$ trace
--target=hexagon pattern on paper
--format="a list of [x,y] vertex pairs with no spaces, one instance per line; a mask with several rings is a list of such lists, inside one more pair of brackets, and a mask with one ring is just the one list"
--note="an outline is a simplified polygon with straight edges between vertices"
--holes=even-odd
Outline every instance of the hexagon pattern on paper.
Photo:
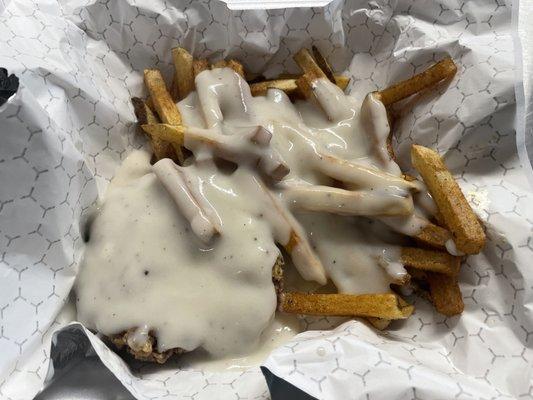
[[[170,48],[179,45],[189,48],[197,57],[241,59],[249,71],[270,75],[297,70],[291,56],[302,46],[318,45],[336,69],[353,77],[349,89],[357,97],[418,72],[449,53],[460,67],[454,81],[401,110],[395,128],[395,144],[402,167],[409,170],[408,147],[413,141],[439,150],[485,224],[489,241],[483,254],[468,258],[460,274],[466,310],[462,317],[445,318],[434,313],[423,300],[416,301],[417,312],[406,324],[387,333],[377,333],[358,321],[347,322],[333,331],[310,331],[276,351],[267,361],[269,369],[319,398],[464,399],[532,398],[533,324],[531,313],[533,275],[529,267],[533,254],[533,196],[526,184],[516,153],[513,119],[515,111],[511,11],[503,0],[470,1],[337,1],[324,8],[229,11],[223,3],[206,1],[78,0],[66,2],[9,0],[0,2],[0,65],[20,77],[20,91],[1,108],[0,173],[0,398],[31,399],[46,376],[51,332],[62,324],[54,319],[69,296],[81,254],[80,224],[130,148],[143,146],[143,139],[136,133],[130,96],[142,94],[142,68],[159,67],[168,78],[172,70]],[[147,364],[129,372],[124,363],[88,332],[98,354],[135,396],[142,399],[168,398],[199,399],[260,399],[270,397],[259,368],[243,372],[211,373],[181,369],[161,371]],[[309,330],[331,326],[332,320],[306,319]]]

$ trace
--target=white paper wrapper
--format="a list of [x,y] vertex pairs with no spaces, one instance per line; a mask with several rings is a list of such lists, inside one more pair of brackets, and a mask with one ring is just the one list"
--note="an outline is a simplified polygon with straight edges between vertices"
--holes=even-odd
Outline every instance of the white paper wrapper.
[[[88,208],[104,190],[114,170],[130,149],[141,145],[143,139],[136,137],[130,96],[143,94],[141,69],[154,66],[171,75],[170,48],[179,44],[193,50],[198,57],[237,57],[251,70],[274,74],[295,68],[291,55],[301,47],[316,44],[330,59],[335,69],[353,76],[349,91],[359,96],[420,71],[449,53],[460,67],[457,76],[449,86],[416,102],[394,129],[402,167],[408,170],[408,146],[413,141],[439,149],[486,226],[489,241],[483,254],[468,259],[460,273],[466,308],[462,317],[447,318],[437,315],[425,301],[418,301],[416,314],[404,325],[388,333],[377,333],[358,321],[347,322],[333,331],[309,331],[273,353],[264,364],[274,373],[318,398],[412,399],[532,397],[533,277],[530,266],[533,253],[533,198],[517,155],[513,119],[515,114],[514,59],[510,9],[501,1],[469,2],[450,0],[435,2],[402,1],[334,2],[323,8],[234,11],[217,2],[75,0],[67,2],[42,1],[37,4],[16,0],[0,2],[0,64],[20,77],[20,91],[0,109],[0,398],[31,399],[46,377],[51,332],[61,324],[53,321],[69,295],[81,255],[80,225]],[[90,333],[86,332],[100,358],[137,398],[269,398],[259,367],[245,372],[218,373],[146,366],[131,372],[119,358]],[[309,320],[310,330],[329,325],[327,319]]]

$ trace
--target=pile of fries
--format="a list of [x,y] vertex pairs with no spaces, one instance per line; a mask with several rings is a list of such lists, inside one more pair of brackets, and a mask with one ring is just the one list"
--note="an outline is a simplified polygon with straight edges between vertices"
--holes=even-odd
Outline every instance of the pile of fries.
[[[411,159],[438,208],[436,218],[412,238],[414,247],[402,247],[400,262],[406,266],[411,285],[418,294],[431,301],[438,312],[448,316],[459,314],[463,311],[464,306],[458,282],[458,276],[463,256],[479,253],[485,244],[485,235],[482,227],[452,175],[436,152],[423,146],[413,145],[411,149]],[[217,139],[188,131],[188,127],[183,124],[176,102],[184,98],[195,89],[195,77],[205,69],[228,67],[243,77],[247,76],[242,64],[235,60],[219,61],[211,65],[204,59],[194,59],[184,48],[173,48],[172,54],[175,69],[172,83],[168,89],[159,70],[153,69],[144,70],[144,80],[149,95],[147,99],[132,98],[137,120],[150,141],[155,161],[168,157],[181,165],[189,152],[186,147],[188,135],[198,135],[193,138],[218,149],[223,155],[231,160],[231,148]],[[349,294],[316,294],[284,292],[282,288],[278,294],[279,308],[283,312],[314,315],[358,316],[367,318],[376,328],[383,329],[393,320],[409,318],[415,308],[394,292],[378,294],[353,295]],[[318,79],[328,79],[343,90],[348,86],[349,78],[334,73],[323,56],[314,47],[312,52],[303,49],[293,58],[302,70],[302,75],[284,75],[272,80],[249,81],[252,96],[262,96],[271,88],[283,90],[292,99],[308,99],[323,107],[313,93],[314,82]],[[456,74],[456,66],[450,58],[445,58],[420,74],[373,94],[386,107],[390,118],[389,107],[425,90],[431,90],[441,83],[449,80]],[[289,254],[297,244],[306,243],[305,233],[293,228],[290,240],[283,245]],[[277,182],[288,172],[279,164],[269,175]],[[390,158],[395,159],[389,136],[388,147]],[[416,179],[405,175],[404,181],[411,181]],[[446,251],[453,244],[453,255]],[[319,262],[309,257],[308,263]],[[295,217],[288,215],[287,220]]]

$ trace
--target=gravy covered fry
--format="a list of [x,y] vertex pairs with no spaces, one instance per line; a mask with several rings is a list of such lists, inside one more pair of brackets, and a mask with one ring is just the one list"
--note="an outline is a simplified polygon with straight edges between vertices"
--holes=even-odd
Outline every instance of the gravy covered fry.
[[280,305],[280,310],[289,313],[312,315],[358,316],[363,317],[370,317],[393,320],[394,319],[406,319],[412,314],[414,307],[405,303],[402,304],[399,297],[394,294],[364,294],[360,295],[338,294],[317,294],[295,293],[283,293]]
[[444,164],[440,156],[434,151],[423,146],[413,145],[411,151],[411,157],[413,165],[419,172],[428,188],[441,214],[452,234],[455,245],[459,251],[468,254],[475,254],[481,251],[485,242],[485,234],[479,221],[463,194],[459,186],[449,171]]
[[[259,82],[251,83],[250,86],[251,92],[253,96],[262,96],[266,95],[268,89],[276,89],[283,90],[287,95],[292,96],[298,94],[300,94],[296,80],[298,78],[286,78],[282,79],[267,80]],[[350,82],[349,78],[341,75],[336,75],[335,80],[337,85],[340,89],[345,90]]]

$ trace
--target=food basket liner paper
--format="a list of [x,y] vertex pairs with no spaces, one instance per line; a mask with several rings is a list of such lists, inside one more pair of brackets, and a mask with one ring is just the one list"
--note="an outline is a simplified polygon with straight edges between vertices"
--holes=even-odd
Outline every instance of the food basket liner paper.
[[[449,54],[460,67],[454,81],[404,108],[395,129],[395,144],[402,168],[410,172],[409,146],[413,141],[439,150],[487,229],[488,243],[482,254],[467,259],[460,276],[466,311],[460,317],[446,318],[435,313],[423,299],[416,302],[416,314],[388,332],[378,333],[359,321],[348,321],[332,330],[328,318],[304,320],[308,330],[269,355],[264,365],[273,373],[317,398],[408,399],[532,398],[533,324],[532,314],[533,196],[517,155],[514,121],[516,110],[514,90],[515,78],[511,9],[501,0],[478,2],[454,0],[428,1],[336,1],[322,8],[231,11],[221,2],[192,1],[104,0],[40,1],[4,0],[0,2],[0,65],[21,78],[19,92],[0,108],[0,398],[31,399],[54,370],[49,368],[51,335],[65,323],[56,316],[68,300],[84,247],[79,231],[92,204],[103,193],[116,168],[132,148],[143,146],[143,138],[137,133],[130,97],[143,94],[142,69],[149,67],[160,68],[168,79],[172,72],[170,49],[181,44],[199,57],[242,59],[247,70],[272,76],[283,71],[297,71],[291,56],[303,46],[317,45],[331,61],[335,69],[353,77],[348,90],[358,97],[418,72]],[[268,399],[268,390],[259,367],[245,371],[216,373],[175,366],[134,365],[131,369],[91,333],[77,323],[63,328],[86,334],[99,357],[136,398],[223,399]],[[70,347],[63,345],[66,358]]]

